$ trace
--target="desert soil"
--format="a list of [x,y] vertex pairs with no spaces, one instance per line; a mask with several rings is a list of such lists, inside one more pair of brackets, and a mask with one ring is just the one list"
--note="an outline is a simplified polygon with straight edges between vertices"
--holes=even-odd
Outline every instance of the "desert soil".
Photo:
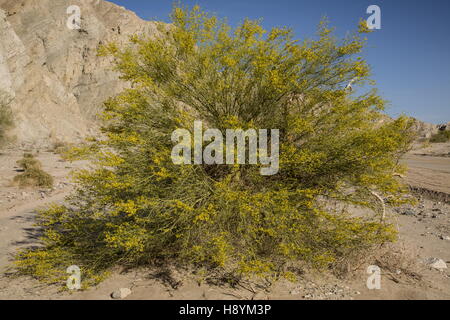
[[412,151],[405,157],[405,161],[409,168],[409,171],[406,180],[411,186],[413,186],[439,192],[450,194],[450,143],[437,143],[424,148],[417,149]]
[[[64,162],[59,155],[49,152],[39,152],[37,157],[43,164],[43,169],[51,174],[55,179],[55,188],[51,190],[28,189],[22,190],[10,183],[17,172],[16,161],[21,158],[23,151],[7,151],[0,155],[0,299],[109,299],[112,292],[120,288],[131,288],[131,294],[125,299],[252,299],[256,300],[271,299],[287,299],[291,300],[322,299],[338,300],[349,299],[450,299],[450,269],[439,271],[430,267],[424,262],[431,258],[438,258],[450,264],[450,208],[450,204],[418,195],[420,201],[418,205],[413,207],[409,206],[390,210],[389,215],[395,221],[400,233],[400,241],[393,250],[392,257],[373,262],[382,269],[381,290],[369,290],[366,285],[367,278],[366,269],[369,264],[356,268],[352,275],[342,279],[329,274],[307,272],[297,284],[281,281],[269,286],[251,282],[242,283],[235,287],[219,284],[200,282],[193,273],[172,269],[143,269],[124,272],[116,271],[105,281],[98,286],[86,291],[71,292],[61,291],[56,287],[43,285],[36,280],[24,277],[10,277],[11,257],[18,249],[37,243],[33,231],[33,224],[36,211],[53,203],[61,203],[74,187],[69,178],[71,170],[88,166],[85,162]],[[450,193],[450,157],[443,156],[449,151],[447,146],[440,146],[443,151],[435,155],[429,149],[410,153],[405,159],[410,168],[406,180],[410,185],[443,193]]]

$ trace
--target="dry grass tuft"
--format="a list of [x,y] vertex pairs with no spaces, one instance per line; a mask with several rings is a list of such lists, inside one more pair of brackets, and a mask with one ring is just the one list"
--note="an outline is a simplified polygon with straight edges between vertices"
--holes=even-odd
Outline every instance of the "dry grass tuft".
[[14,177],[14,183],[18,184],[20,188],[31,187],[38,187],[51,188],[53,185],[53,177],[46,172],[42,170],[42,165],[40,161],[34,158],[33,154],[26,153],[23,158],[16,163],[22,168],[24,172]]

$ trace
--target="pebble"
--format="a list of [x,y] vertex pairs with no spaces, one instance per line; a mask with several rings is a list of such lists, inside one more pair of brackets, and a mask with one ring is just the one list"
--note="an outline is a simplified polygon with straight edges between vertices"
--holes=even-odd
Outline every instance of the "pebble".
[[118,300],[119,299],[124,299],[129,296],[132,292],[129,288],[121,288],[115,291],[111,294],[111,298],[114,299]]
[[441,259],[437,258],[431,258],[427,260],[426,263],[428,266],[434,269],[442,271],[448,268],[446,262]]

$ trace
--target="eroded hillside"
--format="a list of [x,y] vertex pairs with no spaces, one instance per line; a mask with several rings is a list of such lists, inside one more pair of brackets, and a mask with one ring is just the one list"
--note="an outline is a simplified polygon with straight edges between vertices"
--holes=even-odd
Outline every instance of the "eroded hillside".
[[[16,142],[23,145],[49,145],[59,141],[67,141],[74,142],[88,135],[95,127],[95,117],[105,99],[121,91],[125,84],[118,80],[118,75],[110,69],[111,65],[107,58],[97,57],[97,49],[101,44],[111,41],[123,42],[128,40],[129,36],[136,33],[156,34],[156,23],[144,21],[126,9],[105,1],[91,0],[0,0],[0,89],[7,92],[14,97],[12,108],[16,118],[16,127],[13,133],[16,137]],[[81,15],[81,28],[72,30],[66,24],[71,15],[67,13],[67,8],[74,4],[79,6]]]

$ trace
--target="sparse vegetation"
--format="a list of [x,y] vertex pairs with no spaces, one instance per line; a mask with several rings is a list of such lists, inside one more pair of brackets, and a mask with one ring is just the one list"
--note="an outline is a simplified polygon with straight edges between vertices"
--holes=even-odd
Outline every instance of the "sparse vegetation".
[[438,133],[433,135],[430,139],[430,142],[433,143],[442,143],[449,142],[450,140],[450,131],[446,130],[442,130],[444,131],[439,131]]
[[14,177],[14,182],[18,184],[21,188],[28,187],[36,187],[51,188],[53,185],[53,179],[51,175],[42,170],[42,166],[40,161],[34,158],[33,154],[25,153],[23,159],[16,162],[24,172]]
[[63,155],[68,152],[71,148],[71,144],[64,142],[59,141],[55,143],[54,142],[53,148],[50,150],[56,154]]
[[9,100],[10,100],[8,96],[5,92],[0,91],[0,148],[7,140],[7,135],[6,137],[7,130],[11,128],[13,125],[13,117],[12,112],[9,106]]
[[[133,83],[132,88],[105,103],[103,132],[108,139],[95,143],[95,169],[78,172],[79,190],[66,206],[54,206],[38,215],[39,225],[44,233],[41,239],[45,247],[21,251],[16,261],[19,272],[50,282],[65,282],[67,266],[77,265],[82,268],[84,285],[94,284],[110,267],[147,265],[159,259],[222,271],[237,276],[294,277],[293,270],[306,263],[321,270],[347,264],[386,242],[395,241],[396,231],[388,221],[381,221],[381,196],[390,204],[402,203],[406,188],[393,176],[403,171],[398,160],[407,151],[412,140],[411,121],[403,117],[391,122],[380,123],[384,102],[374,90],[358,97],[343,88],[353,79],[358,79],[353,85],[369,82],[369,67],[359,55],[365,42],[361,35],[368,31],[362,23],[359,30],[341,41],[334,38],[332,28],[324,21],[319,25],[318,39],[297,43],[288,29],[264,30],[257,22],[247,20],[234,31],[225,23],[200,11],[197,6],[191,11],[176,8],[172,14],[173,27],[160,26],[162,36],[158,38],[133,38],[129,48],[120,48],[114,43],[102,48],[101,55],[112,55],[122,78]],[[178,128],[191,129],[194,120],[202,120],[210,128],[227,129],[244,128],[277,128],[281,130],[280,153],[280,174],[270,177],[261,176],[257,165],[173,165],[171,133]],[[373,209],[373,215],[356,218],[344,210],[336,212],[323,206],[329,199]]]
[[26,153],[23,155],[23,159],[22,159],[16,162],[19,166],[21,168],[25,171],[34,168],[41,169],[42,166],[41,165],[40,161],[34,158],[34,156],[30,153]]

